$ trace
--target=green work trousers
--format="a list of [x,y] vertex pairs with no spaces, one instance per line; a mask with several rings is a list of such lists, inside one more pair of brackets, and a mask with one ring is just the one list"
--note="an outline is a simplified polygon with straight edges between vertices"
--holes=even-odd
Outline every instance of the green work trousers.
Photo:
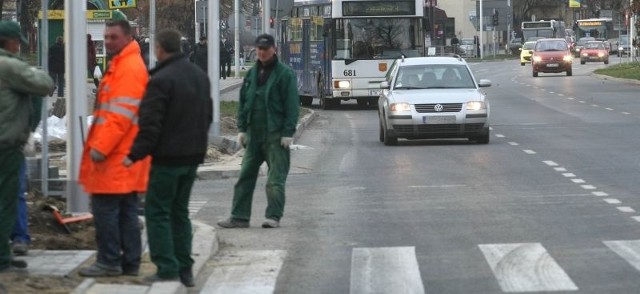
[[157,275],[161,278],[177,278],[180,270],[191,267],[194,261],[191,257],[192,247],[192,228],[189,216],[188,206],[192,187],[196,177],[197,165],[171,166],[152,164],[148,189],[145,201],[145,213],[151,261],[157,266]]
[[252,207],[252,199],[260,167],[266,160],[268,167],[268,171],[266,187],[266,192],[268,204],[265,214],[266,218],[273,219],[279,221],[283,215],[285,200],[285,185],[290,166],[290,150],[282,146],[280,141],[281,137],[279,133],[259,134],[253,134],[251,127],[247,134],[247,144],[238,181],[234,188],[234,195],[232,207],[231,217],[240,220],[250,220]]
[[24,156],[20,148],[6,148],[0,150],[0,269],[8,267],[12,258],[11,249],[9,245],[9,241],[14,227],[17,215],[19,179],[20,166],[24,160]]

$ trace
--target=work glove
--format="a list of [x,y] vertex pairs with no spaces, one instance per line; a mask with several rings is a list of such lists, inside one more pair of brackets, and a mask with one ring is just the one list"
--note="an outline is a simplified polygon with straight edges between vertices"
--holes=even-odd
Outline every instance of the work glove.
[[95,149],[91,149],[90,153],[90,157],[92,161],[97,162],[101,162],[105,160],[106,159],[105,155],[104,155]]
[[36,155],[35,154],[35,140],[33,134],[33,132],[31,132],[27,141],[23,148],[23,154],[28,157]]
[[246,133],[242,132],[241,131],[238,135],[237,141],[240,143],[243,148],[246,148]]
[[284,148],[289,149],[293,142],[293,138],[291,137],[282,137],[281,140],[281,144]]
[[127,156],[125,156],[122,163],[125,167],[131,167],[129,166],[133,165],[133,161]]

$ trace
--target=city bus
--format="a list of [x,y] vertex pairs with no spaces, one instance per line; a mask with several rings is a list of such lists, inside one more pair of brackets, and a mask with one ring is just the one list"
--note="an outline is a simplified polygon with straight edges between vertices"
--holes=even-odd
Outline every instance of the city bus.
[[566,31],[565,30],[565,25],[563,21],[553,20],[542,20],[538,21],[525,21],[521,23],[521,28],[523,36],[523,42],[532,41],[543,38],[565,38]]
[[609,39],[619,37],[614,35],[613,24],[612,18],[593,18],[591,19],[587,19],[577,20],[575,24],[574,29],[576,35],[577,41],[584,37],[592,37],[596,39],[596,40],[605,41]]
[[295,0],[291,15],[281,20],[280,41],[280,56],[285,63],[291,66],[297,76],[298,86],[302,104],[308,106],[312,104],[314,98],[319,98],[321,108],[326,109],[339,106],[342,101],[355,99],[361,106],[376,105],[381,90],[379,86],[392,62],[402,56],[413,57],[425,55],[425,31],[423,25],[423,0]]

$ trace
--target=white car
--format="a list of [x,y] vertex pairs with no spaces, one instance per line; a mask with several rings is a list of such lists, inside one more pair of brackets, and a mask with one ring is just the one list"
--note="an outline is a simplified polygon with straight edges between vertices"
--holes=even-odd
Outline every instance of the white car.
[[383,90],[378,102],[379,122],[380,128],[379,139],[386,145],[397,145],[398,138],[413,139],[458,138],[466,138],[481,144],[488,144],[490,140],[489,120],[490,112],[489,102],[479,87],[491,87],[491,80],[481,80],[477,82],[466,62],[461,57],[422,57],[398,59],[394,62],[380,86]]

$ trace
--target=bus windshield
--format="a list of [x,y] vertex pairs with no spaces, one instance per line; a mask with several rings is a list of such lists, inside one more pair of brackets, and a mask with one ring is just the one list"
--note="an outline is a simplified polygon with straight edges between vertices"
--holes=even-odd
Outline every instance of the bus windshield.
[[424,48],[420,37],[422,34],[420,22],[420,18],[413,18],[403,17],[401,18],[357,18],[335,19],[334,24],[335,31],[334,38],[334,43],[332,55],[334,59],[392,59],[399,58],[402,54],[406,57],[412,57],[423,56]]
[[522,31],[524,40],[527,41],[535,40],[541,38],[553,38],[554,36],[554,31],[551,29],[539,29],[527,30],[523,29]]

